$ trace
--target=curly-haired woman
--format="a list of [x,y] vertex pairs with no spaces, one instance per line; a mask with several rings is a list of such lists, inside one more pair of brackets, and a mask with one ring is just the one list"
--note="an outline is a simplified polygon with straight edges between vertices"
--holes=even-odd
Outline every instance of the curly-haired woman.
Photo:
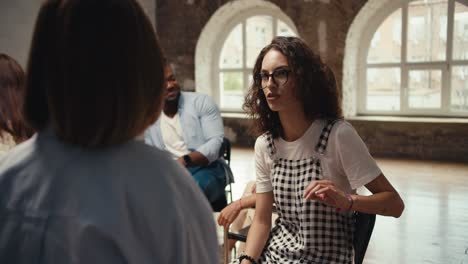
[[[401,215],[404,208],[404,204],[398,193],[392,186],[369,153],[365,145],[352,126],[342,119],[341,100],[333,73],[309,47],[304,41],[295,37],[277,37],[259,53],[253,71],[254,81],[245,102],[244,107],[253,119],[255,127],[261,136],[257,140],[255,146],[256,172],[256,209],[253,223],[249,232],[245,253],[238,259],[243,263],[353,263],[352,231],[353,227],[353,211],[397,217]],[[279,216],[272,230],[271,221],[273,201]],[[356,194],[356,188],[364,186],[373,193],[368,196]]]

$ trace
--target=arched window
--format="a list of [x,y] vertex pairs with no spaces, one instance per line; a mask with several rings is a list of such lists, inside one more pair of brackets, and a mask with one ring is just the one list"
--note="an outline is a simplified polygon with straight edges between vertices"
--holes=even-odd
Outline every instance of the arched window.
[[255,61],[261,49],[269,43],[276,36],[295,36],[297,35],[290,25],[271,14],[266,13],[258,13],[238,18],[234,25],[222,39],[223,40],[218,59],[218,64],[214,71],[215,83],[219,83],[219,99],[220,107],[224,110],[239,111],[244,100],[244,96],[252,81],[252,72]]
[[261,49],[269,43],[273,37],[278,35],[287,36],[297,36],[297,30],[291,19],[276,5],[268,1],[260,0],[238,0],[229,1],[218,9],[211,17],[200,34],[195,53],[195,75],[196,91],[210,95],[218,104],[223,111],[242,112],[241,108],[245,93],[248,89],[252,79],[251,73],[255,60]]
[[362,45],[368,51],[361,53],[359,77],[358,103],[357,114],[395,115],[408,116],[468,116],[468,10],[467,1],[455,0],[418,0],[404,2],[395,8],[377,14],[374,27],[370,26],[367,32],[363,32]]

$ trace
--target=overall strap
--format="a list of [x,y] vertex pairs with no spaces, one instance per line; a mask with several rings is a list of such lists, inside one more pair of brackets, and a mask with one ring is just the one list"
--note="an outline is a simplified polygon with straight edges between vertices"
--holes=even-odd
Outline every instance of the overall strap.
[[276,159],[276,149],[273,138],[272,134],[269,132],[266,133],[266,138],[268,143],[267,150],[268,148],[268,153],[271,159],[275,161]]
[[328,120],[320,135],[319,140],[315,148],[315,149],[318,153],[322,154],[325,152],[327,145],[330,133],[335,123],[343,119],[335,119],[333,120]]

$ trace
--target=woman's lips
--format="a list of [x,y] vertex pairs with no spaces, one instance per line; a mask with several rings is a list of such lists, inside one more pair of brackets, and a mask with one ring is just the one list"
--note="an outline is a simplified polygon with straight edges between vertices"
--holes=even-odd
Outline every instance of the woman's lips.
[[279,98],[280,96],[277,94],[268,94],[266,98],[268,101],[273,101]]

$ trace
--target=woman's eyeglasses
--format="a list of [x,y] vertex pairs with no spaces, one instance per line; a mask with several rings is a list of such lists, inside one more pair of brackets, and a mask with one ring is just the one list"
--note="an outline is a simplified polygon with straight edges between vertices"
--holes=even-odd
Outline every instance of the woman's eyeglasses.
[[263,72],[258,75],[258,79],[261,83],[262,90],[263,88],[264,90],[267,86],[270,78],[271,77],[276,86],[280,87],[287,83],[289,74],[290,74],[291,70],[285,68],[275,69],[272,73]]

